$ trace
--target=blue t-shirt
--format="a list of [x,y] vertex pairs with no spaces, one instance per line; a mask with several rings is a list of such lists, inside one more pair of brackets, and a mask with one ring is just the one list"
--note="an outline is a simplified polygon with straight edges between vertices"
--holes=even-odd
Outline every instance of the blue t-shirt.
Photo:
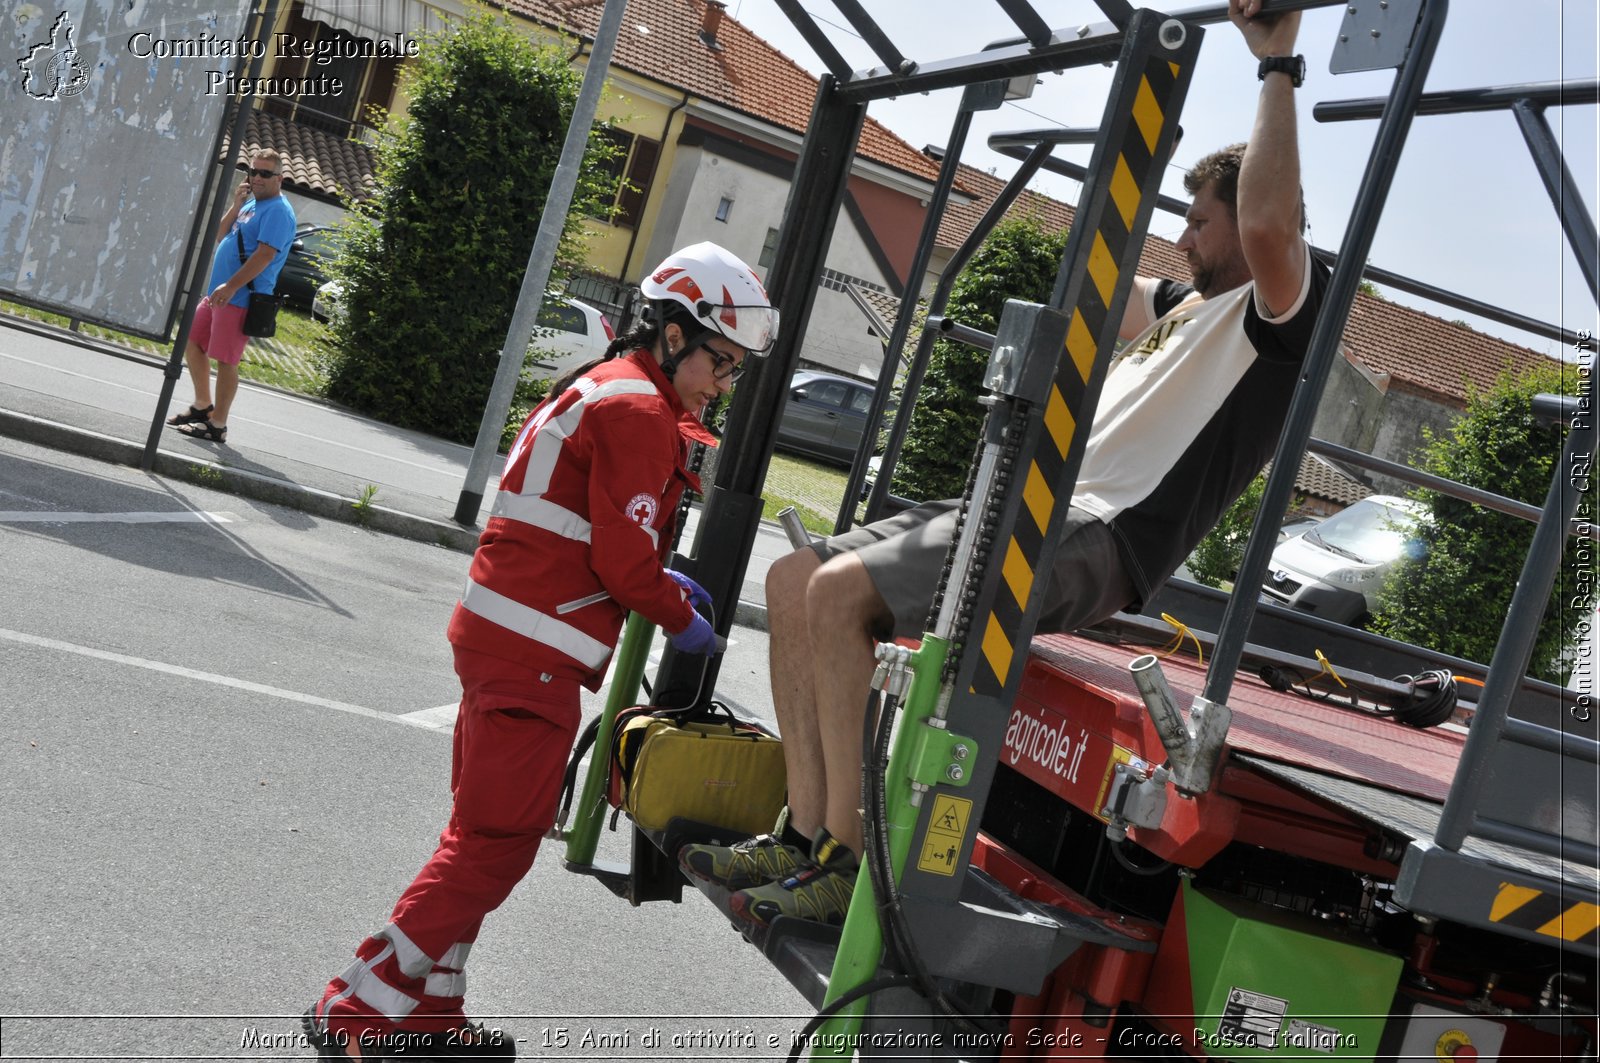
[[[240,267],[239,244],[235,234],[242,234],[245,259],[251,257],[263,242],[276,249],[277,253],[267,267],[251,281],[254,291],[268,293],[274,291],[277,278],[287,257],[296,232],[297,220],[292,206],[282,194],[263,201],[248,198],[241,207],[234,226],[216,248],[208,291],[212,291],[229,280]],[[252,289],[247,286],[241,288],[230,300],[230,305],[246,306]]]

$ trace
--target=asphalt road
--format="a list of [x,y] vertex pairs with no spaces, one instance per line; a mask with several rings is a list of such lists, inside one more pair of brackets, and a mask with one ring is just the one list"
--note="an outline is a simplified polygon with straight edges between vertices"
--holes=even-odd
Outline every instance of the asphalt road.
[[[0,438],[0,704],[5,722],[0,767],[0,908],[6,931],[0,982],[4,1058],[306,1058],[296,1019],[363,936],[383,924],[393,901],[429,854],[448,811],[449,726],[459,691],[442,631],[467,567],[465,555]],[[548,842],[530,877],[488,922],[470,963],[472,1013],[520,1036],[525,1059],[780,1058],[810,1008],[693,890],[683,903],[631,907],[594,882],[561,870],[559,844]],[[722,671],[721,694],[766,717],[765,634],[738,627]],[[625,834],[603,837],[601,857],[625,858]]]

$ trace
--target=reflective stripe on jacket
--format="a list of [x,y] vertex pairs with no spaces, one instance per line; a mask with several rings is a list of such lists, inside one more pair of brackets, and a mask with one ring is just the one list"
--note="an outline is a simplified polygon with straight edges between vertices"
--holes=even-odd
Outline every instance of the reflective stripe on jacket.
[[663,573],[677,507],[686,486],[700,487],[685,467],[688,434],[703,439],[703,428],[687,416],[671,385],[648,352],[637,352],[598,365],[558,397],[535,408],[511,448],[492,511],[473,559],[467,586],[449,625],[449,641],[598,687],[627,610],[635,610],[670,633],[682,630],[692,617],[679,586]]

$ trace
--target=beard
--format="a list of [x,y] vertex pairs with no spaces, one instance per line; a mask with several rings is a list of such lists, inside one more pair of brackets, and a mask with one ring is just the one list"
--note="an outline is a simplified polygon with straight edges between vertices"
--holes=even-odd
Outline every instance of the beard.
[[1245,283],[1252,278],[1241,251],[1221,259],[1208,260],[1192,254],[1187,258],[1193,285],[1203,298],[1209,298]]

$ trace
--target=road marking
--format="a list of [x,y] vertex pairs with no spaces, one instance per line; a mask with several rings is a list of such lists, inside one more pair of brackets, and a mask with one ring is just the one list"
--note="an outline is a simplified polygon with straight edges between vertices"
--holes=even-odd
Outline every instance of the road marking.
[[364,707],[235,678],[36,636],[0,628],[0,638],[15,642],[145,669],[261,694],[304,704],[312,705],[392,723],[397,723],[436,731],[442,729],[436,724],[407,718],[420,714],[395,715]]
[[458,703],[452,703],[401,715],[394,718],[406,723],[438,730],[449,730],[453,728],[459,708]]
[[106,513],[82,512],[20,511],[0,511],[0,523],[121,523],[140,524],[163,523],[192,523],[227,524],[240,520],[237,514],[230,512],[185,511],[175,511]]

